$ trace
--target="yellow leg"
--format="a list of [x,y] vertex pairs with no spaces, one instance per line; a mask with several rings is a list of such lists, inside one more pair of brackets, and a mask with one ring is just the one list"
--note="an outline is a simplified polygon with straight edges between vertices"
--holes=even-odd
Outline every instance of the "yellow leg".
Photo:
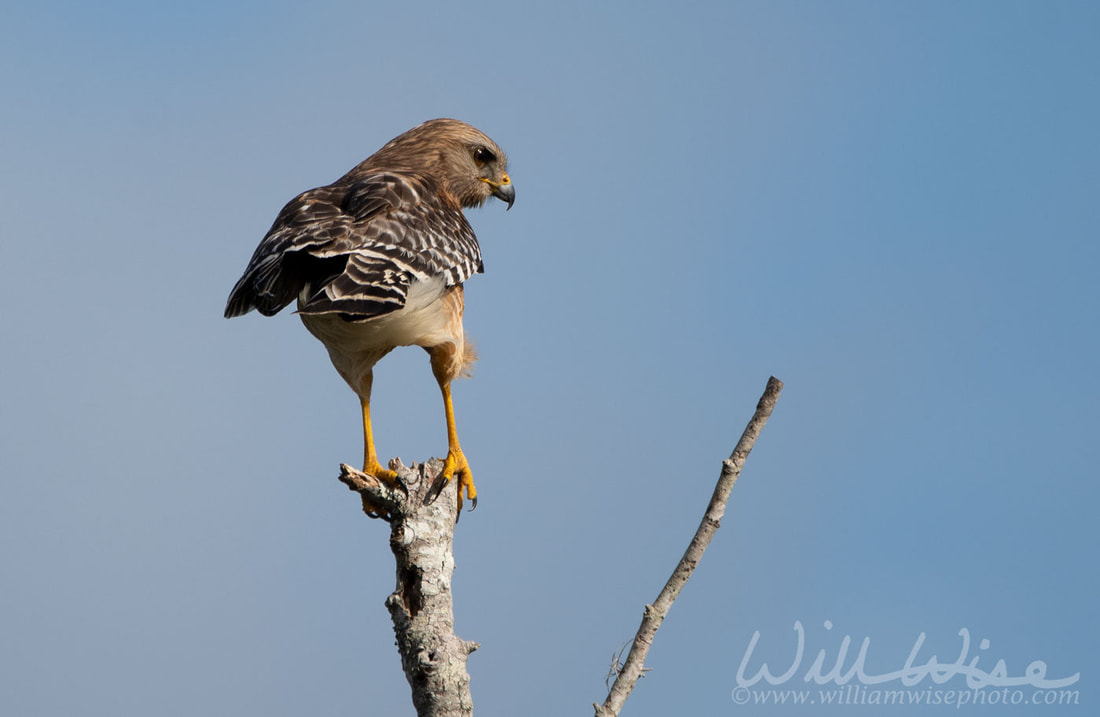
[[472,479],[472,475],[468,462],[461,449],[457,436],[449,381],[439,382],[444,402],[446,416],[448,440],[448,453],[444,466],[443,475],[448,481],[453,476],[457,476],[459,483],[457,492],[458,500],[458,510],[461,510],[463,503],[463,492],[471,500],[473,509],[477,507],[477,491]]
[[[378,461],[373,439],[370,412],[370,386],[371,376],[366,379],[366,398],[360,397],[362,412],[364,439],[364,461],[363,472],[392,483],[397,477],[395,472],[381,466]],[[362,495],[363,511],[368,515],[374,517],[384,516],[384,512],[372,503],[366,496]]]

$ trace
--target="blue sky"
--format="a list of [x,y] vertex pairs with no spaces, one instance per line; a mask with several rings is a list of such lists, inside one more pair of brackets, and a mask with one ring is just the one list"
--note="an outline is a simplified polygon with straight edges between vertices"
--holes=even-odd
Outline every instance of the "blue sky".
[[[338,463],[361,457],[357,402],[295,317],[221,319],[225,297],[280,207],[299,191],[330,182],[398,133],[430,117],[457,116],[484,130],[509,152],[518,201],[471,212],[488,270],[467,283],[467,329],[482,353],[474,379],[454,386],[458,426],[482,499],[457,529],[457,633],[482,644],[469,663],[477,714],[584,715],[601,698],[610,655],[629,639],[692,535],[719,472],[771,373],[787,382],[778,407],[736,487],[722,530],[660,632],[625,715],[734,714],[738,666],[755,631],[761,632],[751,663],[790,664],[797,620],[806,630],[806,658],[869,638],[868,673],[897,670],[923,632],[922,660],[954,661],[964,627],[986,669],[1002,658],[1012,676],[1043,659],[1050,679],[1079,673],[1079,706],[1011,708],[1082,715],[1096,703],[1097,605],[1100,268],[1100,11],[1094,3],[980,2],[408,4],[116,3],[9,6],[0,25],[3,251],[0,435],[0,712],[12,715],[292,715],[413,714],[383,602],[395,582],[383,523],[367,521],[336,477]],[[422,460],[445,451],[442,409],[423,351],[391,354],[376,370],[375,431],[381,456]],[[757,714],[849,714],[851,706],[753,707]],[[937,714],[943,707],[889,706],[882,715]]]

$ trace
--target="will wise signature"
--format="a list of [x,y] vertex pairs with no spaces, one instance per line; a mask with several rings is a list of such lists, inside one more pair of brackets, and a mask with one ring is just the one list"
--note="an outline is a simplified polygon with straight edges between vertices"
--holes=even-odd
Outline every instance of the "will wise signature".
[[[802,677],[804,682],[814,681],[818,685],[832,683],[841,686],[855,680],[864,685],[872,685],[898,680],[904,686],[915,686],[928,677],[936,684],[943,684],[960,675],[964,676],[970,689],[1027,685],[1047,689],[1072,685],[1079,680],[1080,672],[1058,679],[1047,679],[1047,664],[1040,660],[1031,661],[1020,675],[1012,676],[1004,659],[999,659],[988,672],[978,667],[979,655],[970,656],[971,638],[969,630],[965,627],[957,631],[962,643],[959,655],[952,663],[941,662],[935,654],[921,663],[918,657],[926,637],[924,631],[919,634],[902,667],[896,670],[879,674],[868,674],[865,665],[871,642],[870,637],[864,637],[857,654],[851,664],[845,667],[852,641],[849,635],[844,635],[831,666],[825,667],[829,658],[825,649],[821,649]],[[796,620],[793,627],[797,637],[796,651],[790,667],[780,675],[773,674],[766,662],[762,663],[753,676],[745,677],[761,632],[755,630],[741,661],[736,677],[738,687],[749,687],[763,680],[772,686],[786,683],[800,672],[805,652],[805,631],[801,622]],[[991,642],[983,637],[979,644],[980,651],[988,650]],[[824,625],[827,630],[833,629],[831,621],[825,621]]]

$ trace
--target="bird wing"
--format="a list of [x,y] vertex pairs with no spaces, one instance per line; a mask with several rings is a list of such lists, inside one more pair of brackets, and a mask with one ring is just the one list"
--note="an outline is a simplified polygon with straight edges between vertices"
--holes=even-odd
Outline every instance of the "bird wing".
[[298,297],[301,314],[339,313],[352,320],[372,318],[404,307],[411,286],[419,282],[437,282],[441,289],[459,284],[484,268],[474,232],[460,210],[443,202],[433,182],[423,176],[393,172],[378,172],[342,179],[334,184],[305,192],[286,205],[257,249],[245,271],[230,294],[225,313],[227,317],[244,314],[254,308],[270,317]]

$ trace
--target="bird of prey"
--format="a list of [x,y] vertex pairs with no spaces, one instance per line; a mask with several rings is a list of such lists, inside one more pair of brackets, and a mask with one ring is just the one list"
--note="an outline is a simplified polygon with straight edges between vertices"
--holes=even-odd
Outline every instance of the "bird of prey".
[[[453,119],[432,119],[398,136],[335,182],[300,194],[282,209],[229,296],[224,316],[240,316],[254,309],[270,317],[296,299],[298,313],[306,328],[325,345],[335,368],[360,399],[365,447],[363,471],[390,482],[397,474],[379,464],[372,436],[370,403],[374,364],[397,346],[423,346],[443,396],[448,442],[443,476],[458,479],[458,508],[462,508],[463,494],[477,506],[477,491],[457,436],[450,387],[452,380],[466,373],[476,357],[463,332],[463,282],[483,270],[480,247],[462,209],[482,205],[490,196],[503,200],[510,209],[515,198],[504,152],[494,141],[470,125]],[[375,517],[383,512],[364,497],[364,512]]]

